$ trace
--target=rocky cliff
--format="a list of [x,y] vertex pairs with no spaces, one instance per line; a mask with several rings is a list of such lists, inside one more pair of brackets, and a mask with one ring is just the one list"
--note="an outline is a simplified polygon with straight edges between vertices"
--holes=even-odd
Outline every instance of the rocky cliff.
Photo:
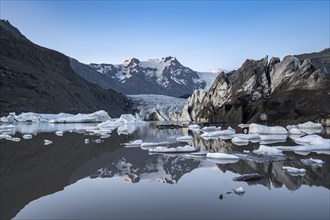
[[[268,122],[285,123],[300,122],[308,120],[323,120],[330,117],[330,75],[328,71],[330,65],[329,56],[330,50],[327,49],[318,53],[306,54],[298,56],[285,56],[282,61],[278,58],[274,57],[270,59],[266,57],[260,60],[246,60],[240,68],[227,74],[223,73],[219,75],[212,86],[207,93],[196,91],[187,101],[181,112],[181,120],[186,121],[209,122],[243,123],[254,122],[260,122],[264,121]],[[312,63],[311,59],[316,62],[317,67]],[[304,58],[303,63],[299,59]]]

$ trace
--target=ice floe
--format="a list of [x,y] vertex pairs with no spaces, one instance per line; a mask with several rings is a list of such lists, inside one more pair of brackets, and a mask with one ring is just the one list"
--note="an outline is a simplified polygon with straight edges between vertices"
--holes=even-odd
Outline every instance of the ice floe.
[[258,134],[235,134],[235,137],[242,139],[249,140],[260,140],[260,135]]
[[196,124],[192,124],[188,126],[188,130],[200,130],[200,126]]
[[288,134],[288,130],[287,132],[286,128],[279,126],[268,126],[252,123],[249,127],[249,133],[252,134],[281,134],[286,135]]
[[296,126],[300,129],[307,129],[305,128],[314,129],[323,129],[323,126],[319,123],[314,123],[309,121],[301,124],[299,124]]
[[140,140],[136,140],[129,143],[128,143],[123,144],[127,147],[140,147],[143,142],[143,141],[139,139]]
[[302,168],[301,169],[293,167],[288,166],[284,166],[281,168],[291,175],[296,176],[302,176],[306,174],[306,170]]
[[320,167],[322,167],[325,162],[319,159],[315,159],[311,158],[309,159],[301,159],[300,161],[305,165],[311,166],[315,168]]
[[239,195],[243,195],[245,193],[245,189],[244,191],[243,187],[239,187],[235,189],[234,188],[234,193]]
[[192,141],[194,138],[193,137],[189,135],[187,135],[179,137],[175,140],[183,142]]
[[21,141],[21,139],[17,137],[13,137],[12,139],[11,137],[11,141],[17,142]]
[[30,134],[24,134],[23,137],[23,139],[32,139],[33,136]]
[[53,143],[52,141],[48,140],[44,140],[44,145],[49,145]]
[[149,149],[149,152],[156,153],[183,153],[194,152],[198,150],[199,149],[193,146],[187,145],[185,146],[180,146],[172,148],[162,147],[157,147]]
[[225,130],[218,131],[220,132],[218,133],[222,136],[233,135],[236,133],[236,130],[230,127],[229,127]]
[[215,130],[217,131],[205,132],[200,136],[204,139],[218,139],[221,134],[219,130]]
[[246,145],[250,142],[249,141],[245,139],[237,138],[239,137],[235,137],[231,139],[231,141],[233,144],[241,146]]
[[205,126],[207,127],[203,127],[200,131],[205,132],[210,132],[217,131],[221,129],[221,127],[211,126]]
[[71,116],[59,118],[50,120],[49,123],[91,123],[102,122],[106,121],[110,119],[110,117],[107,112],[103,111],[105,110],[101,110],[90,114],[83,114],[79,113],[79,114]]
[[239,156],[238,158],[237,156],[223,153],[207,153],[206,157],[208,158],[219,159],[237,160],[239,160]]
[[63,136],[63,131],[57,131],[54,133],[58,136]]
[[63,113],[55,114],[42,114],[30,112],[22,113],[18,115],[15,114],[15,112],[11,112],[13,113],[9,113],[9,115],[0,118],[0,122],[6,123],[10,123],[29,122],[34,122],[32,123],[41,122],[47,122],[54,119],[66,117],[73,116],[72,114]]
[[324,139],[323,137],[313,134],[315,135],[306,135],[306,136],[293,139],[297,144],[301,144],[316,145],[322,144],[326,145],[326,144],[330,145],[330,140],[328,139]]
[[288,129],[289,136],[290,135],[304,135],[303,131],[302,133],[298,128],[292,128]]
[[266,145],[260,145],[259,149],[255,150],[253,150],[254,155],[255,154],[262,155],[283,155],[282,151],[274,147],[264,146]]

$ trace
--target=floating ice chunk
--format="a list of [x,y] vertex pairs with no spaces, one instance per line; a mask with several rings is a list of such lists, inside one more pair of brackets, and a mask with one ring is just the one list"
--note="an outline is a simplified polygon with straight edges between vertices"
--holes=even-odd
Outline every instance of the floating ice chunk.
[[205,157],[207,155],[208,151],[197,151],[199,152],[194,152],[190,154],[190,155],[198,157]]
[[128,143],[123,144],[127,147],[140,147],[143,142],[142,140],[136,140],[134,141],[133,141],[129,143]]
[[286,128],[288,130],[295,128],[299,129],[298,128],[298,126],[296,125],[287,125]]
[[105,110],[101,110],[90,114],[80,114],[80,113],[76,115],[66,117],[50,120],[49,123],[91,123],[102,122],[106,121],[110,119],[110,117],[107,112],[103,111]]
[[200,128],[200,126],[196,124],[192,124],[188,126],[188,130],[199,130]]
[[204,127],[200,130],[203,132],[210,132],[217,131],[220,129],[215,126],[206,126],[208,127]]
[[15,137],[11,139],[11,141],[18,142],[22,139],[19,139],[21,138]]
[[111,135],[106,133],[104,135],[103,133],[100,137],[101,139],[105,139],[110,137]]
[[206,157],[210,158],[219,159],[237,160],[239,160],[239,156],[238,158],[237,156],[223,153],[207,153]]
[[187,142],[185,141],[190,141],[194,139],[192,136],[188,135],[184,136],[182,136],[177,138],[176,140],[178,141]]
[[258,134],[235,134],[235,137],[242,139],[251,140],[260,140],[260,135]]
[[326,151],[330,151],[330,145],[328,142],[327,144],[311,145],[296,146],[294,149],[295,152],[313,152],[324,151],[326,152],[322,152],[322,153],[326,153],[328,154],[329,152],[327,153]]
[[284,142],[287,138],[287,135],[260,135],[260,140],[263,141],[279,141],[284,140]]
[[85,139],[84,143],[85,141],[85,144],[89,144],[89,139]]
[[95,143],[101,143],[103,141],[101,139],[97,139],[96,138]]
[[236,130],[230,127],[228,127],[227,130],[223,130],[219,131],[220,135],[224,136],[229,135],[234,135],[236,132]]
[[119,119],[116,120],[115,123],[120,125],[121,124],[146,124],[146,122],[136,119],[132,114],[122,114]]
[[183,153],[194,152],[198,150],[197,148],[189,145],[185,145],[187,146],[179,146],[174,148],[160,147],[153,148],[149,149],[149,152],[158,153]]
[[302,168],[300,169],[288,166],[284,166],[281,168],[291,175],[297,176],[295,175],[300,175],[302,176],[306,174],[306,170]]
[[299,129],[307,129],[305,128],[314,129],[323,129],[323,126],[319,123],[315,123],[308,121],[308,122],[300,124],[297,125]]
[[243,150],[243,153],[250,153],[250,151],[248,150]]
[[15,112],[11,112],[13,113],[9,113],[9,115],[0,118],[0,122],[8,123],[27,122],[37,123],[38,122],[48,122],[48,121],[53,119],[66,117],[70,116],[74,116],[71,114],[62,113],[56,114],[42,114],[30,112],[22,113],[20,115],[16,115]]
[[115,129],[120,126],[112,119],[110,119],[97,125],[98,128],[110,128]]
[[278,126],[274,126],[268,127],[270,126],[261,125],[253,123],[249,125],[249,133],[254,134],[281,134],[285,135],[289,133],[288,132],[284,127]]
[[202,138],[207,139],[215,139],[219,138],[220,134],[221,136],[220,131],[213,131],[211,132],[204,132],[201,136]]
[[290,128],[288,131],[289,135],[304,135],[304,133],[303,133],[297,128]]
[[24,134],[23,137],[23,139],[32,139],[32,135],[30,134]]
[[312,135],[307,135],[303,137],[293,139],[295,140],[293,141],[299,144],[303,144],[318,145],[324,145],[329,144],[330,146],[330,141],[329,139],[325,139],[318,135],[314,135],[316,134]]
[[141,144],[141,148],[151,147],[162,146],[169,146],[169,142],[145,142]]
[[254,155],[255,154],[262,155],[283,155],[282,151],[274,147],[269,147],[264,145],[260,145],[259,149],[257,150],[253,150]]
[[0,141],[2,139],[11,140],[12,138],[10,135],[6,134],[0,134]]
[[303,164],[311,166],[316,168],[317,167],[322,167],[325,162],[319,159],[315,159],[311,158],[309,159],[302,159],[300,160]]
[[245,189],[244,191],[243,187],[239,187],[235,189],[234,188],[234,193],[239,195],[243,195],[245,193]]
[[54,133],[58,136],[63,136],[63,131],[57,131]]
[[231,139],[231,141],[233,144],[241,146],[246,145],[250,142],[249,141],[245,139],[241,139],[237,137],[235,137]]
[[219,138],[223,140],[229,140],[233,138],[235,136],[233,135],[221,135],[217,138]]
[[52,141],[48,140],[44,140],[44,145],[49,145],[53,143]]

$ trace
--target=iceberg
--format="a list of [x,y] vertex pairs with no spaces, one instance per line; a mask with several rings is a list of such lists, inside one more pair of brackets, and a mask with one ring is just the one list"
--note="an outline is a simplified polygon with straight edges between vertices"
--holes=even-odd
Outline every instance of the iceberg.
[[196,124],[192,124],[188,126],[188,130],[199,130],[200,128],[200,126]]
[[205,132],[211,132],[216,131],[222,129],[220,128],[222,127],[218,128],[215,126],[205,126],[207,127],[203,127],[200,131]]
[[182,136],[177,138],[176,140],[179,141],[184,142],[188,141],[192,141],[194,138],[192,136],[188,135],[184,136]]
[[305,128],[312,129],[323,129],[323,126],[319,123],[315,123],[308,121],[308,122],[300,124],[299,124],[296,126],[300,129],[307,129]]
[[30,134],[24,134],[23,137],[23,139],[32,139],[32,135]]
[[219,132],[221,136],[234,135],[236,132],[236,130],[230,127],[228,127],[227,130],[223,130],[219,131]]
[[32,123],[41,122],[49,122],[49,121],[54,119],[66,117],[73,116],[72,114],[63,113],[55,114],[42,114],[30,112],[22,113],[18,115],[17,116],[15,112],[11,112],[13,113],[9,113],[9,115],[0,118],[0,122],[7,123],[11,123],[30,122],[34,122]]
[[136,140],[134,141],[133,141],[129,143],[128,143],[123,144],[127,147],[140,147],[143,142],[142,140]]
[[174,148],[160,147],[153,148],[149,149],[149,152],[156,153],[183,153],[194,152],[198,150],[197,148],[189,145],[185,145],[187,146],[179,146]]
[[242,139],[251,140],[260,140],[260,135],[258,134],[235,134],[235,137]]
[[231,139],[231,141],[233,144],[241,146],[246,145],[250,142],[249,141],[245,139],[237,138],[239,137],[235,137]]
[[221,136],[220,131],[213,131],[211,132],[204,132],[201,136],[202,138],[207,139],[215,139],[219,138],[220,134]]
[[235,189],[234,188],[234,193],[239,195],[243,195],[245,193],[245,189],[244,191],[243,187],[239,187]]
[[13,138],[8,134],[0,134],[0,140],[3,139],[10,140]]
[[106,121],[110,119],[110,117],[107,112],[103,111],[105,110],[101,110],[90,114],[80,114],[80,113],[76,115],[65,117],[54,119],[49,121],[49,123],[91,123],[102,122]]
[[304,135],[304,133],[303,133],[297,128],[292,128],[288,129],[289,136],[290,135]]
[[281,168],[291,175],[297,176],[296,175],[302,176],[306,174],[306,170],[302,168],[300,169],[288,166],[284,166]]
[[284,142],[287,138],[287,135],[260,135],[260,140],[263,141],[280,141],[284,140]]
[[259,149],[257,150],[253,150],[254,155],[255,154],[262,155],[277,155],[281,156],[283,155],[282,151],[274,147],[264,146],[266,145],[260,145]]
[[325,162],[319,159],[315,159],[311,158],[309,159],[301,159],[300,161],[305,165],[311,166],[315,168],[320,167],[322,167]]
[[57,131],[54,133],[58,136],[63,136],[63,131]]
[[11,141],[16,142],[22,141],[21,140],[21,139],[17,137],[13,137],[11,140]]
[[118,119],[114,122],[119,125],[126,124],[124,125],[131,124],[146,124],[146,122],[136,119],[132,114],[122,114],[119,119]]
[[288,134],[288,130],[287,132],[286,128],[279,126],[269,126],[261,125],[253,123],[249,125],[249,133],[252,134],[281,134],[286,135]]
[[306,135],[306,136],[293,139],[297,144],[301,144],[318,145],[326,145],[326,144],[330,145],[330,140],[328,139],[324,139],[323,137],[313,134],[315,135]]
[[237,156],[223,153],[207,153],[206,157],[208,158],[221,159],[235,160],[239,160],[239,156],[238,158]]
[[52,144],[52,141],[48,140],[44,140],[44,145],[48,145]]

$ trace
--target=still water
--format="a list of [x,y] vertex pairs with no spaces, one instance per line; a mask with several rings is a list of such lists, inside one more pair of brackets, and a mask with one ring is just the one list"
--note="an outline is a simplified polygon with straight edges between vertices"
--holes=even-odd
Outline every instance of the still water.
[[[330,155],[313,153],[302,155],[286,152],[286,158],[271,158],[257,157],[251,153],[246,159],[241,159],[237,162],[227,164],[222,161],[209,160],[204,158],[192,158],[183,154],[151,154],[140,148],[125,148],[122,144],[138,139],[148,142],[169,141],[172,146],[185,145],[176,141],[177,137],[189,134],[194,136],[194,141],[188,143],[210,152],[241,153],[245,150],[259,149],[258,143],[235,147],[230,141],[220,140],[204,140],[198,135],[184,128],[158,130],[155,123],[130,127],[128,134],[118,134],[115,129],[109,138],[102,139],[102,143],[94,143],[99,137],[81,133],[67,132],[61,137],[54,134],[57,129],[67,131],[76,129],[69,126],[94,126],[90,125],[63,125],[52,129],[47,126],[25,125],[17,130],[15,136],[23,138],[21,133],[31,132],[37,133],[32,139],[16,142],[0,140],[1,158],[1,219],[154,219],[329,219],[330,190]],[[236,182],[233,178],[246,173],[258,173],[266,177],[259,181],[249,182]],[[283,165],[306,169],[306,176],[292,176],[282,170]],[[302,163],[300,159],[311,158],[325,160],[323,167],[313,167]],[[236,194],[233,189],[244,187],[245,194]],[[289,137],[286,142],[279,145],[292,145]],[[44,145],[45,139],[54,141],[49,145]],[[89,143],[85,145],[85,139],[89,139]],[[330,138],[324,132],[323,137]]]

